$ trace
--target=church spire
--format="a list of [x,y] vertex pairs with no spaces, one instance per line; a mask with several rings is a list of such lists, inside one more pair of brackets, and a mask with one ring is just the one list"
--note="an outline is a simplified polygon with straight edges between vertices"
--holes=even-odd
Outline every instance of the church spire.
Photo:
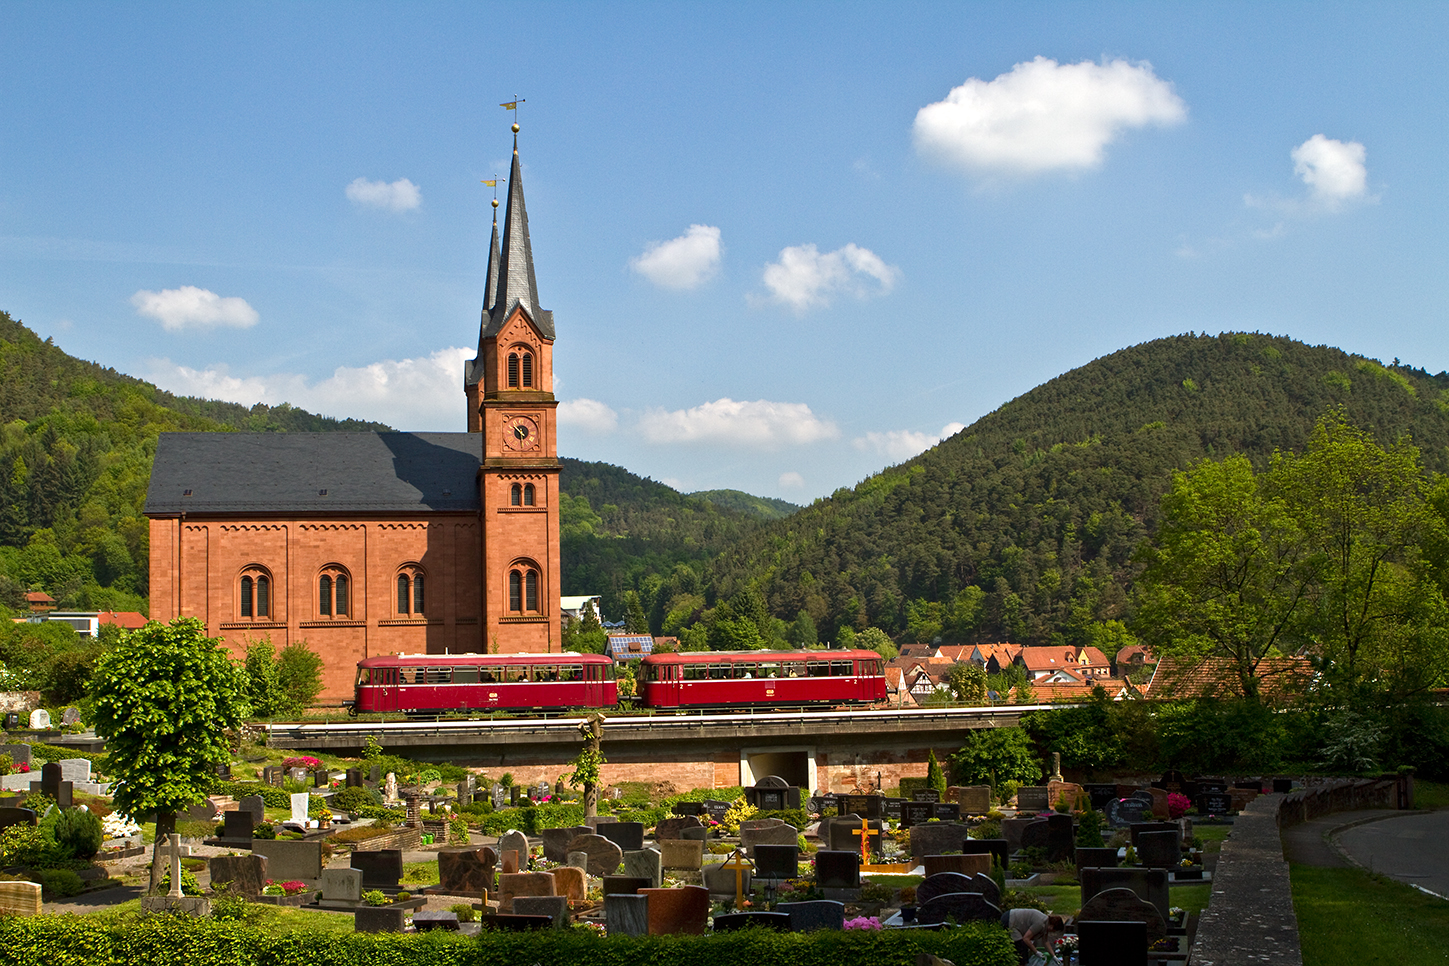
[[521,308],[543,337],[554,340],[552,313],[539,308],[537,289],[521,175],[521,167],[517,146],[517,133],[515,129],[515,141],[506,204],[505,219],[494,302],[490,308],[490,320],[482,335],[484,339],[496,334],[516,308]]
[[495,197],[494,202],[495,208],[489,252],[482,316],[482,324],[480,328],[480,356],[482,331],[487,328],[492,312],[497,300],[499,283],[500,259],[499,231],[496,212],[497,201]]

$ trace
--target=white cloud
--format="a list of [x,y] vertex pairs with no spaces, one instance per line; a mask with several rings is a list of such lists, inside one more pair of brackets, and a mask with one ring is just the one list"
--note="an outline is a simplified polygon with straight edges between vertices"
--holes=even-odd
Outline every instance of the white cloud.
[[870,432],[853,440],[853,445],[862,451],[873,450],[898,462],[908,459],[921,453],[965,428],[963,423],[953,422],[948,424],[936,435],[908,430],[895,430],[884,432]]
[[799,489],[804,487],[805,483],[803,476],[800,473],[792,471],[788,471],[780,475],[778,482],[781,489]]
[[417,209],[421,203],[420,187],[405,178],[389,183],[382,181],[371,181],[362,177],[357,177],[345,189],[347,198],[358,205],[400,212]]
[[618,420],[617,413],[604,403],[586,398],[560,402],[558,409],[558,420],[561,425],[576,426],[592,434],[599,435],[611,433],[617,428]]
[[1099,167],[1106,147],[1121,131],[1155,124],[1168,125],[1183,122],[1188,111],[1170,83],[1157,77],[1148,62],[1134,64],[1124,60],[1064,64],[1041,56],[1019,64],[989,82],[974,78],[951,90],[945,100],[920,108],[914,123],[914,137],[918,151],[971,171],[1020,174]]
[[667,241],[650,243],[642,254],[630,260],[631,267],[660,287],[681,290],[693,289],[701,285],[717,272],[721,257],[720,228],[693,223],[684,235]]
[[173,364],[167,359],[153,360],[148,375],[152,381],[171,392],[251,405],[258,402],[275,405],[286,402],[323,415],[379,421],[404,430],[437,430],[442,426],[458,424],[464,411],[457,386],[464,362],[476,353],[473,349],[450,347],[420,358],[381,361],[360,367],[337,367],[331,376],[314,382],[297,373],[237,377],[223,364],[200,370]]
[[1310,188],[1313,199],[1330,208],[1366,196],[1366,153],[1364,145],[1358,142],[1344,142],[1328,138],[1321,134],[1316,134],[1292,150],[1291,157],[1295,163],[1294,172]]
[[[862,298],[890,292],[900,275],[900,270],[887,264],[873,252],[852,243],[832,252],[821,254],[814,243],[784,248],[777,261],[766,266],[762,277],[773,301],[787,305],[800,314],[808,309],[827,306],[836,292],[843,292]],[[876,286],[865,285],[865,278],[875,279]]]
[[660,444],[685,443],[712,443],[770,449],[776,448],[783,444],[801,445],[838,437],[839,429],[832,421],[819,419],[805,403],[786,403],[761,400],[749,402],[724,398],[688,409],[671,411],[659,409],[648,410],[640,416],[639,427],[648,441]]
[[191,286],[177,288],[158,291],[139,290],[129,300],[140,315],[155,319],[168,331],[179,331],[190,328],[210,328],[217,325],[247,329],[258,321],[258,313],[241,297],[222,297],[211,291]]

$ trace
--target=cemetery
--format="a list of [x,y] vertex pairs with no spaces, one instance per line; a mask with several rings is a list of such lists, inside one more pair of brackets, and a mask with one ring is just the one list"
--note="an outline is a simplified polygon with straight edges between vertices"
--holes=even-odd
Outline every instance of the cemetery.
[[1052,937],[1063,963],[1107,950],[1158,963],[1187,963],[1203,922],[1225,841],[1256,805],[1271,804],[1279,823],[1301,822],[1333,810],[1398,802],[1403,780],[1333,782],[1313,777],[1188,775],[1174,771],[1110,782],[1067,782],[1057,760],[1043,763],[1044,784],[1007,787],[946,785],[940,769],[892,788],[822,794],[767,775],[751,786],[684,790],[633,783],[601,787],[594,816],[567,777],[528,785],[455,765],[409,761],[372,744],[360,758],[287,754],[251,744],[215,768],[214,792],[184,811],[162,843],[158,886],[149,887],[154,824],[134,822],[111,809],[99,755],[13,737],[0,750],[6,773],[0,780],[0,911],[45,932],[48,914],[77,909],[100,921],[138,921],[162,913],[203,931],[212,923],[278,923],[263,916],[302,917],[289,929],[333,934],[445,932],[487,943],[608,941],[650,942],[666,936],[722,943],[741,930],[781,937],[777,941],[888,942],[895,951],[931,951],[955,962],[1014,963],[1017,956],[1001,916],[1012,909],[1031,908],[1069,916],[1066,934]]

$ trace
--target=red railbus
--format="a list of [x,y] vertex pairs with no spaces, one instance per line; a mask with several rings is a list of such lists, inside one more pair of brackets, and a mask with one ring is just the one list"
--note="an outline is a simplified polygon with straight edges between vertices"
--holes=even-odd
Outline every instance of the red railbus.
[[565,653],[561,654],[516,654],[398,655],[363,659],[359,664],[351,713],[376,712],[438,713],[450,711],[487,711],[495,709],[545,710],[614,707],[618,701],[613,661],[604,655]]
[[844,650],[840,651],[785,651],[687,652],[649,655],[642,660],[639,675],[642,704],[653,709],[753,707],[791,707],[815,705],[874,704],[887,699],[882,656],[870,650]]

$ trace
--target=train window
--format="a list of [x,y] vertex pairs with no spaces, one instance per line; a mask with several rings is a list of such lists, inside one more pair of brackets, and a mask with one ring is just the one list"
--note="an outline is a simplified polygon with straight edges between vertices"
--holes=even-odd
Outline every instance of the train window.
[[783,676],[794,678],[805,676],[805,664],[797,662],[793,662],[782,666],[783,670]]
[[703,664],[688,664],[683,666],[684,672],[684,680],[704,680],[708,678],[708,666]]
[[780,666],[777,664],[767,664],[763,663],[758,666],[758,676],[762,678],[776,678],[781,676],[780,671]]
[[503,669],[504,675],[503,680],[506,682],[527,682],[529,679],[529,668],[526,666],[509,666]]
[[575,682],[583,680],[583,670],[582,666],[576,665],[566,665],[560,668],[559,680],[567,682]]
[[479,668],[479,679],[481,683],[490,684],[496,683],[498,679],[497,674],[497,669],[492,667],[484,666]]
[[400,683],[407,684],[423,683],[424,677],[424,672],[422,668],[399,668],[400,679]]
[[851,676],[853,671],[852,663],[848,661],[831,662],[831,672],[832,676]]
[[479,679],[479,669],[475,666],[469,666],[465,667],[457,667],[453,668],[452,681],[455,684],[468,684],[477,683]]
[[449,667],[431,667],[426,669],[426,683],[431,684],[449,684],[452,680],[452,669]]
[[560,670],[558,666],[536,666],[534,669],[534,681],[556,682],[560,680]]
[[830,665],[826,662],[808,662],[807,667],[809,677],[818,677],[829,676],[830,672]]
[[733,677],[737,679],[750,679],[756,677],[756,666],[752,663],[742,663],[733,664]]
[[359,686],[367,686],[370,682],[370,669],[364,668],[358,669],[357,684]]

